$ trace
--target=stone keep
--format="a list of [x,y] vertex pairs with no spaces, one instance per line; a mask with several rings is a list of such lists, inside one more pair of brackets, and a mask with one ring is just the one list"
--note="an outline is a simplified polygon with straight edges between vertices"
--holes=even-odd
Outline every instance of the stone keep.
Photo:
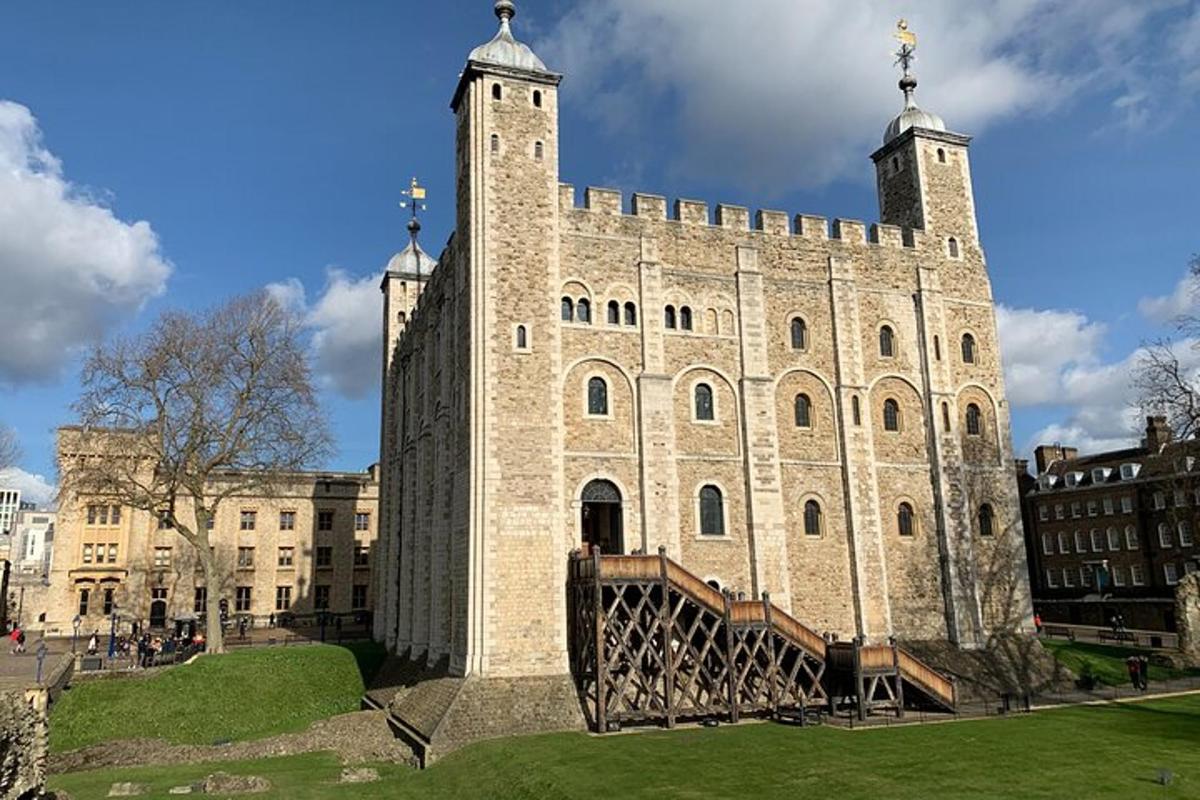
[[463,675],[503,678],[567,672],[566,568],[569,551],[595,543],[607,552],[666,552],[708,582],[755,597],[764,592],[814,628],[844,637],[947,639],[978,647],[993,633],[1027,626],[1031,610],[993,301],[975,216],[967,137],[947,131],[940,118],[916,107],[911,77],[901,83],[907,101],[875,155],[882,224],[834,220],[683,200],[635,194],[588,188],[578,206],[574,187],[559,182],[558,91],[560,79],[511,33],[512,3],[500,0],[500,32],[469,56],[451,103],[456,123],[456,227],[436,264],[414,241],[385,274],[381,543],[376,632],[395,651]]

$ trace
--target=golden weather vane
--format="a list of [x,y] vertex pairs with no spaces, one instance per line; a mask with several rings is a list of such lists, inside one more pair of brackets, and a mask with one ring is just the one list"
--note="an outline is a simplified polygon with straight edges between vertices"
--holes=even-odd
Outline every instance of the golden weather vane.
[[905,76],[909,75],[912,63],[915,59],[915,53],[917,42],[917,35],[909,30],[908,20],[902,18],[898,21],[893,36],[900,44],[900,49],[894,54],[897,59],[896,64],[902,66]]
[[401,192],[401,194],[409,199],[399,202],[400,208],[411,208],[413,220],[417,218],[418,212],[427,210],[427,205],[423,202],[426,198],[426,189],[420,185],[417,178],[413,177],[411,181],[410,188]]

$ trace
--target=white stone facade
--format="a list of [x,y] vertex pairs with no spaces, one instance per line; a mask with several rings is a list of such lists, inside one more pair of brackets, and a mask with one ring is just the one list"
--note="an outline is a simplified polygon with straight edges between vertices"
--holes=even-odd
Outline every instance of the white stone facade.
[[[637,193],[626,206],[617,192],[589,187],[581,198],[558,178],[558,75],[472,60],[456,91],[457,227],[429,280],[389,272],[384,281],[385,370],[376,634],[397,652],[448,663],[453,673],[498,676],[561,674],[567,670],[565,587],[568,552],[602,536],[607,550],[654,552],[659,546],[700,577],[754,597],[763,591],[810,626],[842,637],[948,639],[974,647],[1001,627],[1021,626],[1031,613],[993,300],[975,218],[967,136],[910,128],[875,154],[883,225],[796,215],[706,204]],[[592,505],[590,492],[615,488],[619,503]],[[588,404],[596,380],[603,381],[605,403]]]

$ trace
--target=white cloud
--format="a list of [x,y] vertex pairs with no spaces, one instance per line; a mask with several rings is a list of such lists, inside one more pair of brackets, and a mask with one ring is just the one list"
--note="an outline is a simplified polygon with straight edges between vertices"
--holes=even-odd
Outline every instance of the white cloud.
[[1138,303],[1138,311],[1149,320],[1162,324],[1172,323],[1182,316],[1194,313],[1200,296],[1200,277],[1189,272],[1177,284],[1173,292],[1169,295],[1143,298]]
[[[595,0],[569,10],[537,48],[550,66],[566,73],[572,84],[565,101],[577,103],[618,136],[673,141],[674,168],[698,180],[733,179],[769,193],[822,184],[841,177],[864,174],[863,157],[877,147],[886,122],[900,110],[897,75],[888,52],[898,6],[884,0],[806,0],[763,0],[734,6],[724,0]],[[1153,43],[1161,17],[1175,25],[1194,24],[1200,13],[1182,0],[926,0],[913,15],[910,26],[919,34],[920,104],[943,115],[952,129],[978,134],[995,122],[1018,114],[1050,112],[1083,91],[1106,91],[1121,99],[1112,103],[1119,122],[1136,127],[1157,111],[1180,105],[1175,90],[1200,61],[1190,36],[1179,35],[1173,49]]]
[[316,373],[325,386],[351,398],[361,397],[378,387],[381,369],[381,315],[380,274],[357,279],[337,268],[328,270],[326,284],[321,294],[312,305],[307,304],[304,284],[294,277],[282,282],[269,284],[266,290],[282,304],[302,313],[306,326],[312,330],[312,350]]
[[1095,363],[1105,331],[1103,323],[1092,322],[1080,312],[1060,310],[1014,309],[998,304],[996,312],[1008,399],[1016,407],[1027,407],[1061,402],[1064,382],[1079,367]]
[[20,490],[23,500],[35,502],[40,507],[44,507],[52,503],[57,493],[57,487],[40,474],[31,473],[17,467],[0,470],[0,487]]
[[4,346],[0,348],[0,385],[52,380],[75,350],[101,337],[107,329],[163,291],[171,269],[162,254],[156,235],[147,221],[127,223],[65,178],[60,161],[43,146],[37,122],[27,107],[0,99],[0,271],[5,285],[0,293],[0,314],[4,327]]

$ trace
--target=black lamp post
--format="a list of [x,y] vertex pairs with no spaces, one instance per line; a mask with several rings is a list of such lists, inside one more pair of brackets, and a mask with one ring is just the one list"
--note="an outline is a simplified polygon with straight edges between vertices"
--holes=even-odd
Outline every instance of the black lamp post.
[[76,647],[78,635],[82,620],[81,616],[77,614],[72,619],[73,628],[72,645],[72,654],[76,654]]

